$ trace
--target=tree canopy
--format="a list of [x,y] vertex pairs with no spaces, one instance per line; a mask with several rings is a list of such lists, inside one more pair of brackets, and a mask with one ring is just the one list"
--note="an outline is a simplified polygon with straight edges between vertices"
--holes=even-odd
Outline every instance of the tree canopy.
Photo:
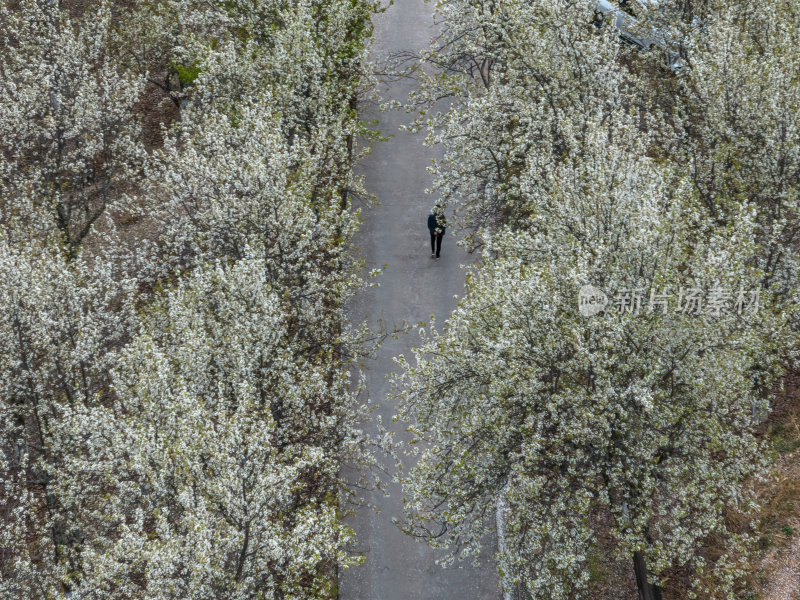
[[342,462],[369,463],[367,444],[356,424],[358,387],[349,381],[361,336],[344,324],[343,304],[361,284],[356,265],[345,255],[359,218],[349,201],[362,187],[354,172],[353,137],[365,130],[354,107],[357,96],[370,86],[365,52],[376,3],[355,1],[102,3],[82,11],[81,5],[27,0],[0,12],[5,47],[0,51],[3,151],[0,160],[0,270],[5,284],[0,292],[0,507],[0,594],[4,598],[330,598],[335,592],[335,570],[357,560],[344,549],[352,533],[341,519],[348,491],[338,473]]
[[[416,126],[429,128],[428,142],[445,146],[436,191],[458,209],[483,257],[468,278],[467,294],[438,333],[432,326],[412,358],[400,356],[396,387],[402,419],[416,438],[411,451],[420,462],[402,477],[406,490],[407,530],[460,555],[477,554],[498,509],[501,535],[498,559],[505,586],[531,598],[586,597],[591,555],[601,535],[609,534],[617,553],[633,558],[643,598],[654,592],[643,564],[656,576],[675,566],[689,566],[699,597],[727,597],[745,568],[745,536],[726,527],[726,509],[748,509],[747,481],[766,472],[768,450],[753,429],[768,407],[771,388],[796,347],[797,151],[793,135],[798,87],[780,84],[796,78],[797,45],[791,42],[799,12],[784,2],[632,3],[641,27],[659,27],[665,41],[646,53],[620,43],[618,30],[596,13],[590,1],[494,2],[447,0],[437,5],[443,31],[423,58],[437,74],[423,75],[413,104],[422,108]],[[583,315],[578,302],[583,287],[606,292],[607,304],[597,315]],[[711,533],[728,539],[729,552],[708,566],[699,549]],[[681,54],[686,66],[676,71],[664,57],[665,50]],[[430,113],[432,103],[445,96],[453,100],[447,112]]]

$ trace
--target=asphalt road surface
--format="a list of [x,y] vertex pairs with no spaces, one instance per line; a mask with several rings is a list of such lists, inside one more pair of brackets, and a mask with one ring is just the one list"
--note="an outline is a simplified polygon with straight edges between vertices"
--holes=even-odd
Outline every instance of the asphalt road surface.
[[[380,287],[367,290],[354,299],[349,310],[351,321],[355,323],[366,321],[375,329],[380,321],[388,328],[404,323],[417,324],[435,314],[440,327],[455,305],[454,295],[463,295],[465,271],[459,266],[474,259],[456,245],[457,235],[449,227],[444,237],[440,261],[432,259],[426,218],[436,198],[423,192],[433,181],[426,170],[437,153],[421,144],[424,136],[398,131],[398,126],[412,116],[399,111],[381,113],[375,105],[361,106],[364,120],[378,119],[381,132],[395,135],[390,141],[377,144],[372,154],[361,164],[360,171],[366,175],[367,188],[379,198],[381,204],[364,210],[365,221],[356,240],[357,251],[367,262],[367,269],[389,265],[379,279]],[[445,568],[435,564],[436,552],[402,533],[391,520],[403,516],[400,486],[390,483],[388,499],[381,493],[367,493],[367,499],[380,507],[380,514],[363,507],[350,522],[358,536],[357,550],[365,555],[365,563],[340,573],[340,599],[347,600],[499,600],[501,595],[491,553],[477,568],[469,561]],[[373,57],[380,58],[392,52],[425,48],[433,32],[433,5],[422,0],[397,0],[388,10],[375,18]],[[392,357],[402,353],[411,357],[411,347],[419,341],[415,332],[385,341],[376,359],[367,361],[367,394],[378,407],[369,419],[380,413],[384,424],[390,424],[394,409],[386,398],[390,386],[385,376],[394,370]],[[415,82],[406,79],[388,84],[384,97],[404,101]],[[375,432],[375,426],[367,424],[365,429]]]

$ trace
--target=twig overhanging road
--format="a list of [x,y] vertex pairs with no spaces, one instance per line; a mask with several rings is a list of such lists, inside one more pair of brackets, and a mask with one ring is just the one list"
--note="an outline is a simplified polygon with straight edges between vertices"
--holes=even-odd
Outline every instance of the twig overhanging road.
[[[372,154],[361,165],[369,190],[377,196],[381,204],[365,210],[365,221],[356,242],[359,253],[365,258],[367,270],[389,264],[380,278],[380,287],[367,290],[354,299],[349,312],[353,323],[366,321],[376,329],[380,320],[389,329],[404,322],[412,325],[436,315],[440,327],[455,305],[454,294],[463,295],[465,271],[459,267],[473,258],[455,244],[456,237],[450,227],[444,237],[441,260],[432,260],[426,219],[435,198],[423,193],[431,184],[431,176],[426,170],[436,153],[422,145],[423,135],[411,135],[397,128],[411,117],[400,111],[381,113],[374,105],[362,107],[364,120],[378,119],[381,132],[395,135],[389,142],[377,144]],[[360,509],[351,523],[358,537],[357,549],[366,556],[365,564],[341,572],[340,599],[345,600],[493,600],[501,598],[491,550],[478,568],[467,561],[446,569],[435,564],[436,552],[402,533],[391,520],[402,516],[402,498],[399,486],[391,484],[388,498],[379,493],[368,493],[367,498],[381,509],[379,515],[367,508]],[[433,31],[433,4],[418,0],[399,0],[384,13],[375,18],[373,57],[378,60],[394,52],[426,48]],[[402,353],[409,357],[411,347],[419,341],[416,332],[385,341],[377,357],[366,364],[367,394],[377,406],[384,424],[390,424],[394,409],[386,398],[389,386],[385,376],[394,370],[392,357]],[[415,84],[407,78],[389,84],[384,97],[404,101]]]

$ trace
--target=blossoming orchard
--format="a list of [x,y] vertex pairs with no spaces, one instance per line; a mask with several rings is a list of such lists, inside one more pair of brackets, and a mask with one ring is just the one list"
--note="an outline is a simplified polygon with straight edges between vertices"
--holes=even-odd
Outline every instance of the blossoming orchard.
[[[0,598],[11,600],[363,600],[784,599],[800,594],[800,368],[800,3],[787,0],[7,0],[0,6]],[[435,252],[429,250],[428,215],[441,224]],[[376,519],[398,535],[382,535]]]

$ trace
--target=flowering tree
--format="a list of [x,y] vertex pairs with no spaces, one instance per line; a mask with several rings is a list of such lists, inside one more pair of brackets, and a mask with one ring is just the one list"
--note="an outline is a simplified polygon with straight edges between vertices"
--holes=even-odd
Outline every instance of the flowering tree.
[[[143,159],[134,110],[143,78],[120,69],[106,53],[111,25],[111,10],[102,4],[91,23],[74,23],[50,3],[26,2],[15,12],[4,6],[0,14],[5,42],[1,61],[3,105],[0,123],[4,143],[0,171],[2,300],[0,370],[2,381],[0,408],[4,521],[0,581],[3,596],[14,598],[45,597],[62,588],[81,567],[78,549],[88,530],[107,531],[100,518],[82,522],[77,515],[85,498],[101,492],[88,481],[71,490],[70,457],[91,454],[70,415],[88,408],[108,392],[109,351],[123,343],[133,320],[131,300],[135,285],[126,268],[129,263],[111,246],[116,240],[110,214],[127,210],[132,175],[140,173]],[[81,253],[86,245],[106,246],[104,256]]]
[[[359,215],[351,213],[348,195],[361,185],[353,173],[352,137],[362,131],[352,100],[368,82],[363,66],[372,3],[331,1],[318,3],[149,3],[118,11],[113,29],[107,7],[92,15],[68,14],[52,4],[33,2],[1,13],[9,45],[0,54],[6,103],[0,115],[4,144],[0,172],[0,272],[7,284],[0,294],[0,421],[1,494],[0,595],[11,598],[302,598],[331,596],[334,569],[353,563],[343,549],[350,535],[338,511],[346,493],[337,475],[343,459],[359,464],[369,460],[361,434],[354,424],[356,387],[349,385],[349,371],[360,340],[343,326],[342,305],[360,282],[344,255]],[[164,123],[163,146],[143,152],[138,124],[145,81],[171,68],[184,80],[174,99],[185,101],[179,123]],[[134,211],[141,220],[131,233],[124,215]]]
[[69,257],[73,259],[98,222],[113,207],[123,210],[127,193],[133,190],[132,179],[141,174],[143,152],[138,140],[139,129],[134,109],[144,83],[144,77],[119,68],[108,55],[112,12],[106,4],[101,4],[92,20],[75,24],[51,3],[25,1],[17,12],[2,7],[0,22],[6,42],[2,60],[0,135],[5,140],[2,176],[4,198],[8,198],[2,219],[23,240],[28,233],[47,235],[57,232]]
[[[782,329],[767,312],[746,322],[736,313],[718,316],[673,305],[665,315],[660,305],[635,311],[630,303],[622,315],[611,302],[604,314],[587,319],[578,311],[578,290],[589,282],[607,290],[636,289],[650,283],[657,294],[677,292],[680,286],[734,288],[758,283],[758,275],[743,267],[754,248],[746,243],[754,227],[752,213],[741,213],[735,227],[721,233],[692,207],[688,183],[665,176],[650,162],[616,147],[602,148],[607,131],[595,137],[594,159],[560,170],[550,190],[536,200],[535,232],[503,230],[489,240],[483,264],[468,280],[468,295],[450,317],[442,334],[429,333],[416,354],[416,365],[401,357],[404,374],[396,381],[402,402],[400,414],[420,441],[419,462],[405,478],[409,531],[458,552],[478,552],[493,510],[503,506],[504,537],[499,559],[506,586],[521,585],[530,598],[566,598],[584,591],[589,577],[586,562],[599,533],[598,514],[607,510],[613,517],[612,533],[620,555],[631,555],[645,594],[652,593],[644,563],[657,574],[670,565],[691,562],[703,568],[695,549],[710,532],[737,537],[726,531],[722,511],[725,505],[747,505],[740,483],[763,467],[764,447],[753,435],[753,405],[763,404],[752,367],[775,353],[770,334]],[[720,560],[715,566],[722,581],[742,571],[742,564]],[[709,240],[689,243],[691,232],[708,231]]]
[[331,376],[334,348],[309,356],[296,341],[295,325],[264,258],[255,253],[227,267],[222,263],[200,268],[155,306],[140,335],[125,350],[114,371],[115,411],[122,419],[97,419],[108,424],[98,436],[113,440],[112,486],[122,492],[105,509],[126,524],[118,541],[89,551],[88,564],[104,566],[110,561],[143,574],[120,585],[118,569],[95,569],[84,585],[87,595],[104,588],[119,597],[176,598],[326,597],[330,592],[330,568],[349,561],[341,548],[350,535],[337,516],[339,492],[338,469],[343,459],[358,459],[359,438],[353,426],[354,392],[348,389],[346,371]]
[[[792,60],[777,60],[759,77],[747,77],[763,59],[747,29],[765,21],[737,19],[737,7],[665,2],[656,9],[641,3],[632,8],[643,21],[676,23],[663,33],[686,57],[689,72],[673,73],[656,50],[643,54],[620,47],[614,28],[594,26],[592,1],[475,3],[457,0],[439,3],[444,30],[424,59],[442,71],[423,76],[418,98],[431,143],[443,143],[446,157],[438,167],[437,191],[463,208],[477,244],[485,244],[483,259],[468,281],[468,293],[441,333],[429,332],[412,363],[401,356],[397,386],[401,416],[419,438],[419,465],[405,476],[409,531],[462,554],[478,551],[493,511],[500,507],[502,530],[499,556],[504,582],[534,598],[557,598],[585,592],[588,554],[596,539],[601,514],[610,513],[617,551],[632,558],[642,598],[655,597],[646,570],[658,574],[671,565],[704,566],[697,549],[711,531],[728,537],[732,549],[746,541],[724,528],[723,506],[746,506],[741,482],[762,470],[764,450],[753,434],[753,415],[765,406],[765,390],[779,372],[778,361],[795,342],[785,320],[795,309],[788,301],[793,258],[782,258],[793,233],[793,201],[774,202],[775,181],[791,197],[795,145],[783,143],[784,166],[763,170],[741,151],[726,118],[710,116],[734,110],[744,131],[747,112],[729,102],[732,97],[766,105],[770,78],[792,77]],[[676,303],[687,288],[700,288],[712,307],[731,302],[730,289],[760,290],[763,312],[751,320],[685,308],[671,317],[657,309],[634,316],[636,288]],[[587,321],[577,309],[578,290],[586,284],[628,292],[612,299],[604,314]],[[692,593],[727,594],[743,567],[730,553],[713,565],[719,587]],[[790,29],[776,3],[766,3],[772,27]],[[447,114],[428,115],[432,102],[446,95],[454,100]],[[774,108],[767,131],[797,114]],[[744,64],[737,80],[725,76],[734,59]]]
[[70,587],[70,582],[81,569],[81,548],[88,538],[113,534],[113,528],[100,515],[88,513],[87,502],[107,493],[96,478],[80,478],[71,464],[77,456],[91,460],[103,454],[104,448],[87,444],[88,434],[98,423],[80,418],[109,393],[108,369],[113,365],[109,352],[123,343],[133,320],[132,293],[135,287],[133,280],[112,278],[112,265],[99,259],[88,264],[80,256],[70,261],[59,246],[38,243],[12,244],[3,238],[0,244],[0,269],[4,283],[0,297],[0,334],[4,342],[0,357],[0,441],[0,468],[3,475],[2,500],[4,519],[0,541],[3,551],[0,566],[0,591],[7,598],[47,597]]
[[[634,85],[617,59],[623,54],[612,28],[599,29],[593,25],[593,3],[570,0],[554,2],[502,3],[455,0],[440,3],[438,12],[444,20],[443,32],[422,60],[435,68],[432,74],[421,73],[422,83],[412,100],[423,107],[417,126],[428,125],[428,142],[443,144],[444,157],[437,170],[436,191],[446,199],[459,199],[458,208],[475,232],[507,223],[523,225],[530,212],[524,192],[520,188],[520,175],[533,159],[544,165],[578,155],[590,125],[624,113],[629,95],[625,89]],[[445,96],[454,99],[448,112],[431,114],[430,105]],[[445,65],[442,74],[436,67]]]
[[703,30],[692,37],[687,49],[687,57],[691,68],[681,81],[679,101],[681,143],[675,146],[675,159],[688,165],[705,209],[719,222],[729,221],[742,199],[748,199],[758,207],[760,224],[755,238],[763,248],[758,258],[765,273],[763,285],[783,297],[789,297],[797,287],[797,252],[800,227],[797,194],[800,172],[800,152],[796,144],[800,114],[800,94],[794,82],[800,58],[797,41],[800,11],[794,4],[776,1],[753,3],[742,2],[715,3],[703,14]]

